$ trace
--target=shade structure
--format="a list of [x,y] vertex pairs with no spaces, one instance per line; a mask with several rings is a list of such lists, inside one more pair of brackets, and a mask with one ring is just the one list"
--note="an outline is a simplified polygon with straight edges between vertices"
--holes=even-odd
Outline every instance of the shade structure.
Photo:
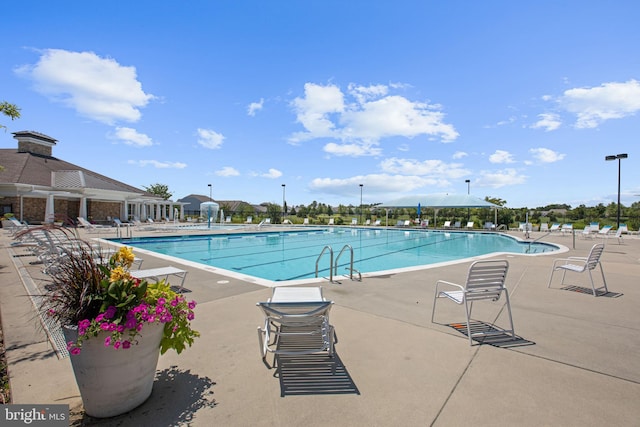
[[432,194],[430,195],[421,195],[407,196],[389,201],[380,205],[381,208],[415,208],[420,204],[422,208],[500,208],[500,206],[472,195],[460,194]]
[[495,209],[496,223],[497,221],[497,210],[500,206],[472,195],[458,194],[433,194],[429,195],[421,195],[407,196],[392,200],[377,206],[384,209],[402,208],[414,208],[419,205],[421,208],[432,208],[435,210],[434,217],[434,227],[437,223],[437,210],[441,208],[490,208]]

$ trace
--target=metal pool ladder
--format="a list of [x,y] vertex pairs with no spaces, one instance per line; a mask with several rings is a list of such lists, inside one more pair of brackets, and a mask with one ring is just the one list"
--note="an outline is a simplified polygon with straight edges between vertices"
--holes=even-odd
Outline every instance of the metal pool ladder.
[[350,260],[349,267],[345,268],[349,271],[349,276],[350,280],[354,280],[353,278],[353,274],[355,271],[358,275],[358,280],[362,282],[362,277],[360,272],[353,268],[354,260],[353,248],[348,244],[343,247],[334,261],[334,253],[332,247],[328,245],[325,246],[316,260],[315,277],[318,277],[318,266],[321,259],[327,250],[329,251],[330,257],[330,274],[329,281],[333,283],[334,274],[337,276],[338,262],[343,253],[348,249],[350,253]]

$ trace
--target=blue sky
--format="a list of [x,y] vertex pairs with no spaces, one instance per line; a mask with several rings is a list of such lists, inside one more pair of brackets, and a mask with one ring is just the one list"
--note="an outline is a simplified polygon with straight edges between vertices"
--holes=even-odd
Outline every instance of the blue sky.
[[11,131],[34,130],[58,139],[54,156],[141,188],[157,183],[168,185],[174,200],[192,194],[208,195],[212,183],[213,199],[282,203],[284,191],[288,206],[313,203],[360,205],[361,191],[364,204],[385,202],[408,194],[467,193],[504,199],[509,207],[536,207],[554,203],[606,205],[617,200],[618,162],[604,162],[605,155],[623,153],[621,195],[624,205],[640,200],[640,154],[634,150],[640,136],[640,3],[633,1],[346,1],[119,1],[107,2],[22,0],[3,4],[3,40],[0,44],[0,99],[19,105],[22,116],[18,121],[1,120],[9,129],[0,133],[0,148],[16,147]]

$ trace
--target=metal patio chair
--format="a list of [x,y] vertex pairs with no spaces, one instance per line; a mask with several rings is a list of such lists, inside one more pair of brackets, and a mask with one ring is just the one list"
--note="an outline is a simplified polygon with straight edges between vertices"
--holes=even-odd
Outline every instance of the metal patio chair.
[[[434,322],[435,309],[438,299],[445,298],[465,307],[467,333],[470,345],[473,345],[473,338],[494,335],[503,335],[508,332],[516,340],[508,291],[505,286],[505,282],[509,266],[508,261],[504,260],[489,260],[487,261],[475,261],[470,265],[465,284],[461,285],[443,280],[437,280],[436,285],[431,321]],[[484,300],[497,301],[504,292],[511,330],[496,330],[472,332],[470,324],[471,314],[474,302]],[[440,290],[441,285],[450,290]]]
[[[600,243],[594,245],[591,249],[589,255],[586,257],[572,257],[554,260],[551,273],[548,284],[548,288],[550,288],[555,271],[562,270],[563,274],[561,284],[564,284],[565,275],[568,270],[577,273],[588,273],[592,289],[593,295],[597,297],[597,291],[603,288],[605,292],[608,292],[606,281],[602,265],[600,259],[605,247],[604,243]],[[595,269],[599,265],[603,281],[603,286],[596,289],[591,271]]]

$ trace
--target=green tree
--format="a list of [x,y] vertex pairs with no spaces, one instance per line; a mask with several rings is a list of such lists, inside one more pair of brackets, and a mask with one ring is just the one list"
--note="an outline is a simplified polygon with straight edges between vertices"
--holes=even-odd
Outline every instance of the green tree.
[[[20,109],[15,105],[4,101],[0,103],[0,112],[4,115],[10,117],[12,121],[13,120],[20,118]],[[5,128],[7,127],[1,124],[0,123],[0,128]]]
[[[20,109],[15,105],[4,101],[0,103],[0,111],[2,114],[11,118],[12,121],[20,117]],[[0,124],[0,128],[6,128],[6,126]],[[0,172],[5,168],[0,165]]]
[[157,183],[149,186],[143,186],[144,189],[148,192],[157,196],[161,197],[165,200],[167,200],[171,198],[173,194],[170,192],[168,186],[164,184]]

